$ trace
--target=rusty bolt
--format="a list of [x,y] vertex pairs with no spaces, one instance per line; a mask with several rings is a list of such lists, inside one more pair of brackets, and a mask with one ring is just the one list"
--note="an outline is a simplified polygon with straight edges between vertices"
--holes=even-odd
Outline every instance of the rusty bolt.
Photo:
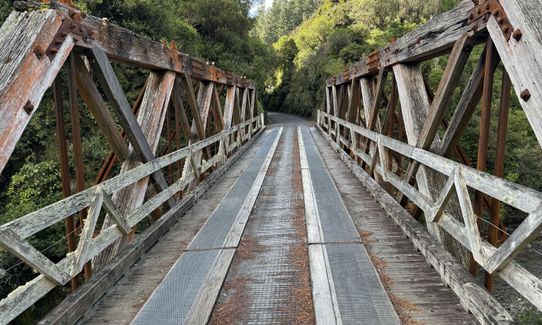
[[66,37],[67,35],[67,33],[65,32],[61,32],[60,35],[62,37]]
[[503,32],[506,34],[508,34],[510,30],[509,26],[504,26],[503,28]]
[[34,52],[35,53],[37,57],[41,59],[45,53],[45,51],[42,47],[38,45],[38,46],[35,47]]
[[500,11],[499,10],[495,10],[493,13],[493,16],[498,17],[500,16]]
[[34,105],[29,99],[24,106],[25,107],[23,107],[27,114],[31,114],[34,109]]
[[75,29],[77,27],[75,23],[71,23],[70,25],[70,29]]
[[469,20],[473,21],[472,20],[474,19],[474,15],[472,12],[469,16]]
[[485,8],[486,10],[490,10],[490,5],[491,4],[487,3]]
[[530,99],[531,95],[529,90],[527,89],[523,89],[525,90],[521,91],[520,96],[524,101],[528,101]]
[[53,47],[53,48],[50,49],[50,53],[54,55],[58,52],[58,48]]
[[512,34],[513,38],[517,41],[520,41],[522,37],[522,31],[520,29],[516,29]]
[[56,39],[54,43],[57,45],[59,45],[63,43],[63,41],[59,39]]
[[504,18],[503,17],[499,17],[498,19],[497,17],[497,21],[499,25],[502,25],[504,22]]

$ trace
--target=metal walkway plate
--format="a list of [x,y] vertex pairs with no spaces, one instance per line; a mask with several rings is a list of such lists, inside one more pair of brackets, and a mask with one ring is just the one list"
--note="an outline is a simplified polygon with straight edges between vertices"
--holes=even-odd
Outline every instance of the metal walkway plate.
[[361,243],[357,230],[335,185],[327,170],[307,127],[300,127],[298,130],[307,223],[309,238],[309,256],[313,289],[313,295],[317,324],[400,324],[400,320],[391,303],[365,248]]
[[266,138],[251,162],[196,236],[188,248],[177,261],[134,319],[132,324],[205,324],[211,312],[235,252],[235,248],[239,240],[262,184],[279,139],[282,133],[282,128],[267,133]]

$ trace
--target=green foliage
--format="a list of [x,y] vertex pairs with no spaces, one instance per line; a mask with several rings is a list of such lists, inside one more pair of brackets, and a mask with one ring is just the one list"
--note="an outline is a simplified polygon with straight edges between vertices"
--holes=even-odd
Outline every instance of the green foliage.
[[5,21],[6,17],[7,18],[11,11],[11,1],[7,0],[0,0],[0,24]]
[[[275,22],[265,22],[284,5],[281,1],[276,2],[268,13],[258,18],[256,30],[266,41],[278,40],[274,44],[280,63],[276,76],[280,75],[282,80],[273,79],[273,85],[267,85],[268,94],[265,99],[267,109],[296,113],[307,116],[322,104],[321,90],[327,78],[342,71],[346,66],[355,62],[375,49],[384,46],[392,39],[400,36],[426,21],[429,15],[438,11],[440,7],[434,4],[436,0],[418,1],[343,0],[339,1],[325,0],[309,19],[301,20],[300,26],[289,28],[291,32],[282,38],[268,37],[261,31],[267,28],[274,31],[279,30]],[[285,39],[293,40],[297,54],[292,58],[292,53],[284,50]]]
[[534,311],[528,310],[519,313],[517,318],[519,323],[525,325],[542,325],[542,313],[537,311]]
[[281,36],[286,35],[311,16],[316,8],[321,4],[322,0],[275,0],[269,11],[266,11],[263,5],[260,7],[254,31],[256,35],[269,44],[273,43],[278,40]]

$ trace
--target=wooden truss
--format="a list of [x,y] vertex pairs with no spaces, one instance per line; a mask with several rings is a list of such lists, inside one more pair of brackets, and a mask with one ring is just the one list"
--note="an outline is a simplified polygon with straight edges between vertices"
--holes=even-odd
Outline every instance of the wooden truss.
[[[325,95],[326,111],[319,111],[317,119],[319,127],[340,151],[348,155],[416,216],[423,212],[428,231],[443,244],[449,236],[459,243],[471,254],[470,270],[474,275],[479,264],[487,272],[485,285],[488,289],[492,288],[494,275],[498,275],[542,311],[542,280],[515,262],[514,258],[539,236],[542,229],[542,193],[503,179],[504,159],[504,147],[511,88],[515,92],[538,141],[542,146],[542,84],[539,77],[542,72],[542,64],[536,61],[542,51],[542,6],[539,0],[527,1],[466,0],[451,10],[367,57],[326,82]],[[486,174],[490,114],[494,73],[501,61],[504,69],[499,120],[495,175]],[[479,147],[476,168],[472,168],[458,140],[481,100],[481,107]],[[474,69],[450,120],[446,121],[444,117],[473,47],[485,43],[485,49]],[[448,54],[446,68],[436,91],[432,92],[422,74],[421,66],[422,62]],[[524,212],[528,215],[521,225],[508,237],[499,220],[499,207],[501,202]],[[491,227],[487,239],[481,237],[479,228],[484,209],[489,210]],[[467,300],[459,288],[455,288],[457,295]],[[483,313],[475,313],[480,321],[485,322]],[[473,204],[469,193],[472,189],[476,193]],[[454,155],[461,164],[447,157]],[[472,308],[479,308],[463,301]]]
[[[12,13],[0,30],[0,118],[0,172],[5,167],[28,122],[39,106],[47,90],[53,85],[63,184],[65,199],[6,224],[0,226],[0,246],[19,258],[38,272],[38,276],[0,301],[0,323],[8,323],[57,286],[71,282],[74,289],[78,286],[77,276],[84,270],[86,280],[90,278],[93,270],[101,270],[134,237],[133,228],[150,215],[154,219],[167,219],[185,208],[187,200],[195,186],[264,128],[263,117],[255,114],[256,92],[254,82],[225,71],[178,51],[173,43],[169,45],[154,42],[104,20],[87,15],[69,6],[53,2],[46,8],[34,8],[28,3],[29,10]],[[93,187],[86,189],[83,172],[81,140],[77,102],[78,93],[85,103],[111,148]],[[66,222],[69,254],[57,264],[52,261],[28,243],[29,237],[59,222]],[[62,99],[59,73],[64,66],[67,73],[77,187],[77,193],[71,193]],[[137,100],[131,105],[121,86],[110,60],[149,71],[148,77]],[[115,160],[122,163],[120,175],[107,180]],[[96,230],[102,210],[106,214],[101,230]],[[77,228],[75,215],[81,215]]]

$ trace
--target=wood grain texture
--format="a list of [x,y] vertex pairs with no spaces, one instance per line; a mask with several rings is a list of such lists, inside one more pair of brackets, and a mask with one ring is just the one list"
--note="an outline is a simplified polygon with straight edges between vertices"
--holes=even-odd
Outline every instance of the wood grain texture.
[[326,140],[355,175],[379,203],[400,228],[410,239],[416,248],[424,255],[426,259],[439,273],[442,279],[454,292],[459,298],[463,307],[472,313],[480,324],[510,324],[514,322],[510,314],[486,291],[475,283],[474,279],[465,270],[441,245],[437,244],[435,240],[409,213],[354,161],[339,147],[329,137],[326,133],[317,126]]
[[[50,87],[74,45],[73,38],[69,35],[60,46],[58,52],[50,59],[46,54],[39,58],[34,52],[36,46],[46,50],[61,25],[61,21],[54,10],[42,10],[44,11],[20,12],[13,12],[0,29],[0,44],[4,44],[0,49],[0,172],[3,170],[26,126],[39,105],[46,90]],[[24,108],[26,104],[31,108],[28,112]]]

